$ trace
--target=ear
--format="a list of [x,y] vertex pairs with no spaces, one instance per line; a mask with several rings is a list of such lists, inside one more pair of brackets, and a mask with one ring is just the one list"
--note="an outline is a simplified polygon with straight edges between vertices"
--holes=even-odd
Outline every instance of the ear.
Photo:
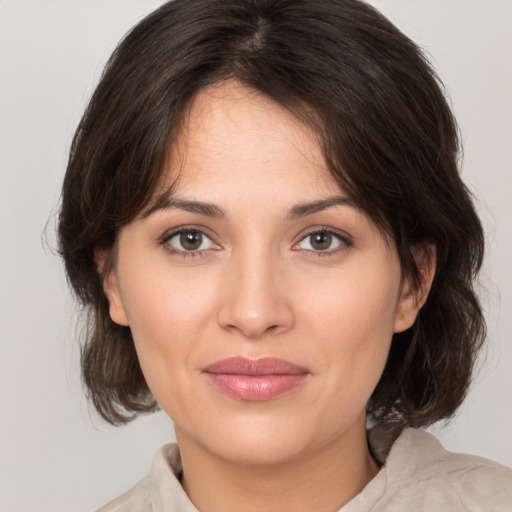
[[395,315],[394,332],[396,333],[404,331],[411,327],[415,321],[419,311],[426,301],[434,278],[436,267],[436,248],[434,244],[426,243],[421,245],[411,247],[411,252],[420,273],[420,284],[417,288],[409,278],[405,279],[402,288]]
[[103,289],[109,303],[109,313],[112,321],[119,325],[125,326],[129,325],[124,306],[120,295],[118,281],[114,266],[108,259],[112,257],[112,253],[103,249],[96,248],[94,251],[94,258],[98,272],[102,280],[103,285]]

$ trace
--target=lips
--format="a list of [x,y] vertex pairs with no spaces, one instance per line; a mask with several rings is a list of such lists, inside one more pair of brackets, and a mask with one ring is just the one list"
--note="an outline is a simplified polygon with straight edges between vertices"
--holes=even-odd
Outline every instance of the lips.
[[310,371],[287,361],[275,358],[263,358],[254,360],[241,357],[234,357],[218,361],[204,368],[202,372],[216,389],[232,397],[249,401],[263,401],[275,398],[297,387],[309,377]]

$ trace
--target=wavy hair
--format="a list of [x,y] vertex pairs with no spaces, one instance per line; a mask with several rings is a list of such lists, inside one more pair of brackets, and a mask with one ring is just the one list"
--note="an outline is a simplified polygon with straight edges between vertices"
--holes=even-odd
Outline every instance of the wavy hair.
[[376,10],[359,0],[175,0],[162,5],[133,28],[114,51],[81,119],[73,140],[63,187],[59,226],[59,242],[70,286],[88,313],[88,326],[82,345],[82,376],[90,398],[103,419],[117,425],[158,407],[146,383],[138,361],[129,327],[122,327],[113,323],[93,254],[97,248],[107,251],[106,272],[113,267],[117,232],[148,206],[162,176],[162,163],[169,145],[179,132],[184,110],[203,87],[231,79],[257,90],[283,106],[318,133],[329,170],[349,197],[395,242],[404,274],[419,286],[420,274],[410,250],[422,244],[435,244],[437,255],[436,275],[428,298],[413,328],[394,336],[387,364],[367,409],[380,420],[418,427],[451,416],[463,400],[471,378],[475,357],[484,339],[485,325],[473,283],[483,260],[484,234],[469,192],[460,177],[458,166],[458,129],[438,78],[419,48]]

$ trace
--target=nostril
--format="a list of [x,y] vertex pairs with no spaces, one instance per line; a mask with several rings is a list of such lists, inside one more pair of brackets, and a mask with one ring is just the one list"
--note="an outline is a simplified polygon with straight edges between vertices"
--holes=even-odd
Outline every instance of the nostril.
[[224,329],[233,333],[239,333],[248,339],[257,340],[269,335],[277,335],[284,326],[279,324],[273,324],[267,327],[262,326],[261,324],[257,324],[247,323],[240,322],[238,326],[236,323],[224,324]]
[[294,323],[294,315],[288,295],[282,294],[269,285],[268,280],[263,280],[260,272],[256,277],[252,271],[246,278],[237,281],[238,286],[226,287],[218,305],[217,316],[217,323],[224,329],[234,334],[237,333],[249,339],[259,339],[263,336],[276,335],[281,333],[292,327]]

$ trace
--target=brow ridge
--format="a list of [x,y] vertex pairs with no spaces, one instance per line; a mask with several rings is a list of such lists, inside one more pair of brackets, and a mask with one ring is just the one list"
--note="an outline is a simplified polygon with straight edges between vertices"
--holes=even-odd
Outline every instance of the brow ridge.
[[143,213],[142,217],[145,218],[157,211],[161,210],[174,209],[172,208],[181,209],[193,213],[199,214],[214,218],[221,218],[225,217],[225,212],[217,206],[213,204],[205,202],[190,200],[185,200],[179,199],[170,195],[166,194],[157,199],[151,207]]
[[[153,205],[143,213],[142,217],[145,218],[157,211],[175,208],[203,215],[214,218],[223,218],[226,216],[224,211],[216,205],[207,202],[179,199],[170,195],[166,194],[157,199]],[[326,199],[322,199],[310,202],[299,203],[291,208],[287,215],[287,219],[292,220],[298,219],[330,208],[334,206],[343,205],[354,207],[353,201],[343,196],[335,196]]]
[[307,216],[330,208],[334,206],[343,205],[355,207],[354,202],[348,198],[343,196],[336,196],[325,199],[322,199],[310,202],[300,203],[291,208],[287,216],[288,219],[293,220]]

